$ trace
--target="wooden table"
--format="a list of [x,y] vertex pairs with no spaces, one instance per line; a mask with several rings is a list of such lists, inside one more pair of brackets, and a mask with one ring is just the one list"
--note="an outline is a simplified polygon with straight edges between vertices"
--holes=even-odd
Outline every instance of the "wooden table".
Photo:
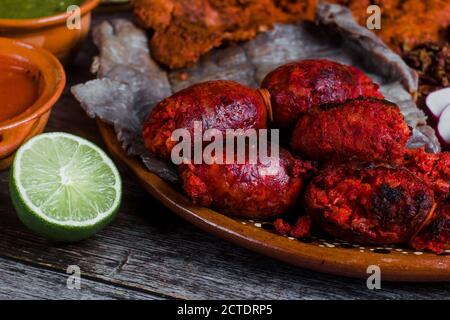
[[[444,299],[450,298],[450,283],[416,284],[382,283],[382,289],[374,291],[367,289],[365,280],[356,280],[317,273],[288,265],[249,251],[202,232],[179,218],[146,193],[127,172],[122,170],[124,185],[123,204],[118,217],[111,225],[91,239],[75,244],[52,244],[36,236],[25,228],[17,218],[8,194],[8,182],[9,172],[0,172],[0,298],[5,299],[237,299]],[[63,131],[79,135],[103,146],[95,122],[87,117],[69,92],[70,86],[92,78],[88,71],[90,63],[97,50],[88,40],[72,67],[67,68],[68,82],[64,95],[55,108],[46,131]],[[78,265],[81,269],[81,290],[69,290],[66,284],[68,276],[66,272],[69,265]],[[97,15],[95,22],[102,20],[105,15]]]

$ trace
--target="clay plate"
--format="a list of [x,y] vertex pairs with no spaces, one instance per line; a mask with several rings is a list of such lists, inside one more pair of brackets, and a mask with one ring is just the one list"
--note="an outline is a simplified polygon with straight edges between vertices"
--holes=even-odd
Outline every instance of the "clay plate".
[[380,267],[382,280],[393,281],[413,281],[417,282],[432,281],[450,281],[450,252],[440,255],[421,252],[416,252],[400,247],[391,246],[379,247],[364,247],[331,239],[315,239],[311,242],[307,243],[274,234],[271,230],[265,230],[270,224],[262,222],[230,218],[212,210],[194,205],[178,189],[147,170],[138,158],[128,156],[122,149],[112,128],[98,120],[99,130],[107,147],[115,159],[125,166],[130,170],[149,193],[178,215],[203,230],[251,250],[294,265],[322,272],[358,278],[368,278],[367,268],[371,265],[376,265]]

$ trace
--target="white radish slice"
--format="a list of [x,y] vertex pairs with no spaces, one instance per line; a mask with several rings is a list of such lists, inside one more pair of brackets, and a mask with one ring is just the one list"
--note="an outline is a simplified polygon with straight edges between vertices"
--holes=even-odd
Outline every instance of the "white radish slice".
[[450,103],[450,87],[446,88],[444,88],[433,92],[428,95],[425,102],[431,114],[434,118],[437,121],[439,117],[440,117],[444,110]]
[[437,127],[437,132],[439,137],[446,148],[450,147],[450,104],[448,104],[444,109],[439,119],[439,121]]

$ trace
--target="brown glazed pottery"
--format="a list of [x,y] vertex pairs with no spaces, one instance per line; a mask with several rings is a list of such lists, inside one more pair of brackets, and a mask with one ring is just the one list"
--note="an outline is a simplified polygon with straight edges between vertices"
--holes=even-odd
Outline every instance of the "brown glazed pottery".
[[33,19],[0,19],[0,36],[5,37],[18,39],[24,42],[45,48],[51,52],[64,63],[68,63],[75,50],[88,34],[91,22],[91,11],[100,4],[100,0],[85,0],[80,7],[81,19],[79,29],[69,29],[67,25],[67,19],[72,15],[66,12],[56,15]]
[[0,38],[0,60],[5,61],[26,70],[29,75],[35,80],[37,88],[37,97],[34,103],[12,117],[4,119],[0,122],[0,170],[7,168],[10,164],[14,154],[18,147],[33,136],[42,132],[47,122],[52,108],[62,94],[66,80],[64,69],[56,57],[46,50],[12,39],[4,38]]

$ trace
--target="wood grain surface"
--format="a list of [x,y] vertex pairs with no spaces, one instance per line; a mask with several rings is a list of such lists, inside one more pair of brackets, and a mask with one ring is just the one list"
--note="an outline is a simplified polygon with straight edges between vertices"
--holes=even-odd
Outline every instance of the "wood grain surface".
[[[50,243],[32,234],[17,219],[8,194],[8,171],[0,173],[0,299],[228,299],[433,299],[450,299],[450,283],[416,284],[382,283],[382,290],[368,290],[365,281],[322,274],[291,266],[249,251],[202,232],[179,218],[146,193],[126,171],[122,171],[124,183],[124,199],[118,218],[107,228],[91,239],[75,244],[56,244]],[[90,62],[96,51],[91,42],[87,42],[73,66],[67,69],[69,85],[54,111],[46,131],[64,131],[82,136],[104,147],[94,121],[87,118],[67,89],[70,85],[83,82],[92,77],[88,71]],[[82,287],[80,291],[66,289],[67,276],[66,270],[69,265],[79,265],[82,273]],[[96,15],[95,22],[99,21],[108,16]]]

